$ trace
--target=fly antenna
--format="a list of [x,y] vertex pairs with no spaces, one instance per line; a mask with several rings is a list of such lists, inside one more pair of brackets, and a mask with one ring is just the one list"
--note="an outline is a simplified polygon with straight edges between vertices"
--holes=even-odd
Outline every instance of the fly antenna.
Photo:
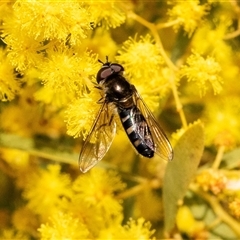
[[99,59],[98,58],[98,62],[103,63],[101,64],[105,64]]
[[109,65],[108,58],[108,56],[106,56],[106,63],[102,62],[99,58],[98,61],[98,62],[102,63],[104,65]]

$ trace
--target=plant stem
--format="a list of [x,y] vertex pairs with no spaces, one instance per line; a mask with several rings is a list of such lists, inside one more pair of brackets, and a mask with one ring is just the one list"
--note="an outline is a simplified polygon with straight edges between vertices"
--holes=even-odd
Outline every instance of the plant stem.
[[132,18],[146,27],[151,31],[154,38],[162,56],[164,59],[167,65],[172,71],[172,73],[170,77],[169,76],[169,81],[171,85],[172,92],[175,100],[177,112],[179,113],[182,124],[184,129],[188,128],[187,127],[187,122],[183,109],[178,93],[176,84],[175,83],[176,74],[174,73],[178,70],[177,68],[170,59],[166,53],[162,45],[162,43],[157,30],[157,25],[153,24],[149,22],[143,18],[139,16],[133,12],[129,11],[128,14],[129,17]]
[[226,146],[223,145],[219,146],[218,151],[216,157],[212,166],[213,169],[218,169],[222,159],[223,155],[225,151],[225,147]]
[[160,29],[170,27],[178,23],[180,21],[177,19],[169,22],[163,23],[158,23],[156,26],[157,29]]
[[192,184],[190,186],[191,191],[192,191],[208,202],[208,203],[211,207],[219,219],[226,223],[234,232],[236,234],[237,238],[240,238],[240,225],[239,221],[237,221],[226,212],[221,205],[218,198],[203,191],[199,189],[196,185]]

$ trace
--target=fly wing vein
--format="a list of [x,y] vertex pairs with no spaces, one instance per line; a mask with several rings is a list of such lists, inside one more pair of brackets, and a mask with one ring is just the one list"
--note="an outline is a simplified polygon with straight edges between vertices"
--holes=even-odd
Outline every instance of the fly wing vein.
[[83,145],[79,158],[79,167],[82,172],[86,172],[102,159],[108,150],[111,145],[115,135],[116,131],[116,124],[114,118],[113,112],[106,102],[104,102],[101,107],[98,113],[90,131]]
[[[147,106],[140,95],[134,87],[134,97],[136,104],[136,105],[140,110],[146,120],[147,123],[153,138],[154,144],[154,148],[153,150],[162,158],[166,160],[172,160],[173,158],[173,152],[172,147],[168,139],[163,131],[159,125],[153,114]],[[152,144],[147,141],[146,140],[146,145],[147,145],[151,148],[152,148]]]

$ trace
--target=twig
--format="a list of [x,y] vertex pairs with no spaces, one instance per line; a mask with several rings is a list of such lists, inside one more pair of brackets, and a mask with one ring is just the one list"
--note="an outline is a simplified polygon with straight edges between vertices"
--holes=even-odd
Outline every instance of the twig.
[[220,164],[223,157],[223,155],[225,151],[225,147],[226,146],[222,145],[218,148],[218,152],[216,157],[212,166],[213,169],[218,169]]
[[226,212],[221,205],[216,197],[205,192],[199,189],[196,185],[192,184],[190,186],[191,191],[192,191],[208,202],[208,203],[211,207],[219,219],[226,223],[234,232],[239,239],[240,237],[240,223],[237,221]]
[[172,90],[176,105],[177,112],[179,113],[182,124],[185,129],[187,128],[187,123],[185,115],[183,111],[183,109],[178,93],[176,85],[174,80],[175,78],[175,71],[179,70],[177,68],[170,59],[163,48],[161,40],[157,30],[157,25],[154,24],[149,22],[143,18],[134,13],[135,12],[130,11],[129,13],[128,11],[128,16],[133,19],[140,23],[151,31],[154,38],[156,42],[156,44],[159,48],[161,54],[169,68],[172,70],[172,74],[173,75],[169,76],[169,81],[171,85]]

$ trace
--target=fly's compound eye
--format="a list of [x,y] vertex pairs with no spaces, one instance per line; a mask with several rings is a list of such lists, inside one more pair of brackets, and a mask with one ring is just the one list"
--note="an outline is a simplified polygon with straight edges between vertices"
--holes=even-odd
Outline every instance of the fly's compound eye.
[[119,73],[123,71],[124,71],[124,69],[122,65],[115,63],[114,63],[110,65],[111,69],[115,70],[114,71],[114,73]]
[[98,84],[101,80],[105,79],[111,75],[112,75],[113,72],[111,68],[108,66],[107,67],[103,66],[98,72],[97,75],[96,80],[97,78],[97,82]]
[[98,83],[102,80],[103,80],[114,74],[119,74],[124,71],[124,68],[119,64],[113,63],[115,64],[106,65],[104,64],[102,68],[98,71],[97,76],[96,78]]

